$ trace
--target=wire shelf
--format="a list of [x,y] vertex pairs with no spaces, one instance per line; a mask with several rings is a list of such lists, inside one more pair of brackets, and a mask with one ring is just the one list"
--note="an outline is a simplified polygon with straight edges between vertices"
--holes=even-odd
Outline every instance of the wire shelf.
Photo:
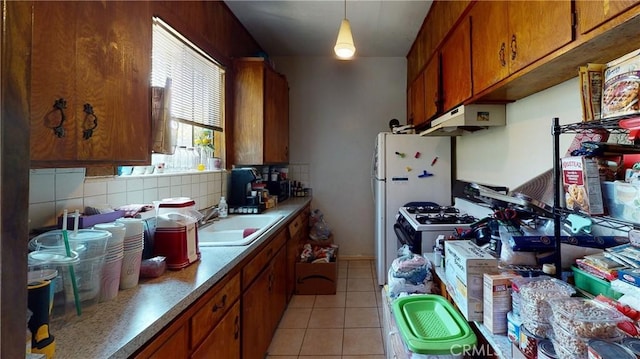
[[587,122],[583,122],[560,125],[555,129],[556,133],[553,134],[570,133],[581,133],[589,130],[602,129],[606,130],[611,133],[620,134],[628,134],[630,130],[619,127],[619,121],[626,119],[637,118],[638,114],[634,116],[621,116]]
[[565,208],[555,208],[555,213],[561,216],[565,216],[571,214],[575,214],[586,217],[590,218],[594,224],[602,227],[622,231],[629,231],[633,229],[640,229],[640,224],[636,224],[626,221],[607,216],[590,216],[586,214],[580,212],[574,211],[569,210]]

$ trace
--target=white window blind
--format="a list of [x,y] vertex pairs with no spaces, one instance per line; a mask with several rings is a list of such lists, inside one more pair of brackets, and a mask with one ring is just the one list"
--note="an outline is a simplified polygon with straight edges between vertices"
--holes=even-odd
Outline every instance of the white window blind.
[[166,78],[171,78],[171,116],[175,119],[189,123],[202,125],[217,130],[222,130],[224,122],[224,68],[196,46],[159,19],[154,17],[153,24],[152,78],[152,86],[165,86]]

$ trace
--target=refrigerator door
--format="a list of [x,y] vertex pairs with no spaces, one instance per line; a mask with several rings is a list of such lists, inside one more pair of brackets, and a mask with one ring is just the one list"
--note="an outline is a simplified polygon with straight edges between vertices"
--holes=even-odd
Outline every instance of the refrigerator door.
[[443,206],[452,205],[451,192],[451,141],[449,137],[422,137],[418,135],[397,135],[389,133],[378,134],[377,149],[378,165],[377,178],[385,179],[374,186],[378,192],[375,196],[376,200],[376,263],[377,275],[379,284],[386,283],[387,271],[393,261],[397,256],[398,243],[393,227],[400,207],[411,201],[431,201]]

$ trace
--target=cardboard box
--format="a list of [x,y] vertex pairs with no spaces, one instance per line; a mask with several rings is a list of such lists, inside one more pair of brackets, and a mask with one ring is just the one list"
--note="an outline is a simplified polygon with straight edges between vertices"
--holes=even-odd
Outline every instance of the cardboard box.
[[295,293],[301,295],[315,295],[336,294],[338,270],[338,248],[336,248],[334,260],[328,263],[309,263],[297,262],[295,266]]
[[602,191],[600,183],[600,178],[597,161],[595,159],[582,156],[572,156],[563,158],[561,162],[563,183],[566,207],[571,210],[578,210],[590,215],[597,215],[604,214],[604,209]]
[[483,321],[483,276],[485,273],[494,274],[498,274],[498,260],[468,240],[457,240],[455,241],[445,241],[445,276],[448,286],[450,294],[456,304],[464,316],[469,321]]
[[483,322],[490,332],[494,334],[503,334],[507,333],[507,314],[511,309],[511,279],[517,277],[517,275],[511,274],[485,274],[483,278]]

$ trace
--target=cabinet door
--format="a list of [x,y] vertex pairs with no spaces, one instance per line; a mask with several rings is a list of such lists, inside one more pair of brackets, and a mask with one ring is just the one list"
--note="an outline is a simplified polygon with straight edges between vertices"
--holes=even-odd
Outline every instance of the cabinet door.
[[473,6],[470,12],[471,24],[471,35],[473,92],[477,94],[510,75],[507,60],[509,43],[506,35],[508,31],[506,19],[507,17],[507,2],[499,1],[478,1]]
[[270,281],[273,272],[267,267],[243,294],[242,299],[242,357],[245,359],[263,359],[271,340],[270,322],[271,318],[269,301]]
[[436,54],[430,59],[425,68],[424,73],[424,92],[425,96],[424,100],[425,112],[424,118],[426,123],[427,120],[432,118],[440,112],[441,108],[441,93],[440,70],[440,57]]
[[210,333],[202,344],[193,354],[190,358],[201,358],[205,359],[214,358],[240,358],[240,300],[236,302],[220,322]]
[[409,91],[409,103],[410,105],[408,113],[409,115],[410,123],[417,125],[424,123],[426,119],[425,116],[425,84],[424,77],[426,72],[422,71],[410,86]]
[[287,303],[286,291],[287,287],[287,264],[287,257],[286,248],[282,247],[272,262],[271,273],[271,281],[269,297],[270,297],[270,306],[271,308],[269,314],[270,316],[269,321],[271,324],[271,328],[269,338],[271,339],[285,310]]
[[471,55],[470,42],[470,23],[468,18],[465,18],[452,32],[444,44],[441,50],[442,86],[442,95],[443,111],[447,111],[462,103],[465,100],[471,97],[472,93]]
[[612,1],[608,0],[576,0],[575,4],[578,20],[578,30],[580,34],[584,34],[592,30],[612,18],[618,15],[634,5],[638,4],[638,0],[616,0]]
[[[151,30],[151,19],[147,2],[34,2],[34,36],[32,64],[31,135],[32,161],[75,163],[94,163],[137,162],[146,163],[150,162],[150,104],[149,89]],[[52,128],[60,122],[60,111],[52,111],[54,101],[61,98],[66,99],[64,137],[54,136]],[[84,112],[87,104],[92,107],[93,115]],[[85,135],[87,130],[92,130],[91,136]]]
[[264,163],[288,163],[288,157],[288,85],[285,77],[269,68],[265,67],[265,107],[264,130]]
[[132,357],[138,359],[165,359],[184,358],[188,357],[188,329],[186,325],[181,325],[173,332],[170,331],[172,328],[161,333],[160,336],[149,344],[140,352]]
[[513,73],[567,44],[572,41],[572,2],[567,0],[560,1],[507,1],[508,6],[509,36],[509,46],[510,72]]
[[[76,68],[75,43],[76,36],[74,19],[78,18],[77,12],[78,2],[35,1],[33,5],[33,39],[31,61],[30,135],[31,161],[75,161],[77,151],[76,116],[76,109],[83,104],[76,97],[76,89],[75,72]],[[62,119],[60,111],[54,109],[54,102],[60,99],[66,100],[65,120],[61,128],[64,128],[64,137],[59,137],[54,134],[53,128],[59,125]]]
[[233,131],[234,137],[233,142],[236,164],[263,164],[264,118],[265,112],[264,99],[265,79],[264,68],[262,62],[247,60],[239,60],[235,62],[234,93],[235,98],[234,105],[234,109]]

